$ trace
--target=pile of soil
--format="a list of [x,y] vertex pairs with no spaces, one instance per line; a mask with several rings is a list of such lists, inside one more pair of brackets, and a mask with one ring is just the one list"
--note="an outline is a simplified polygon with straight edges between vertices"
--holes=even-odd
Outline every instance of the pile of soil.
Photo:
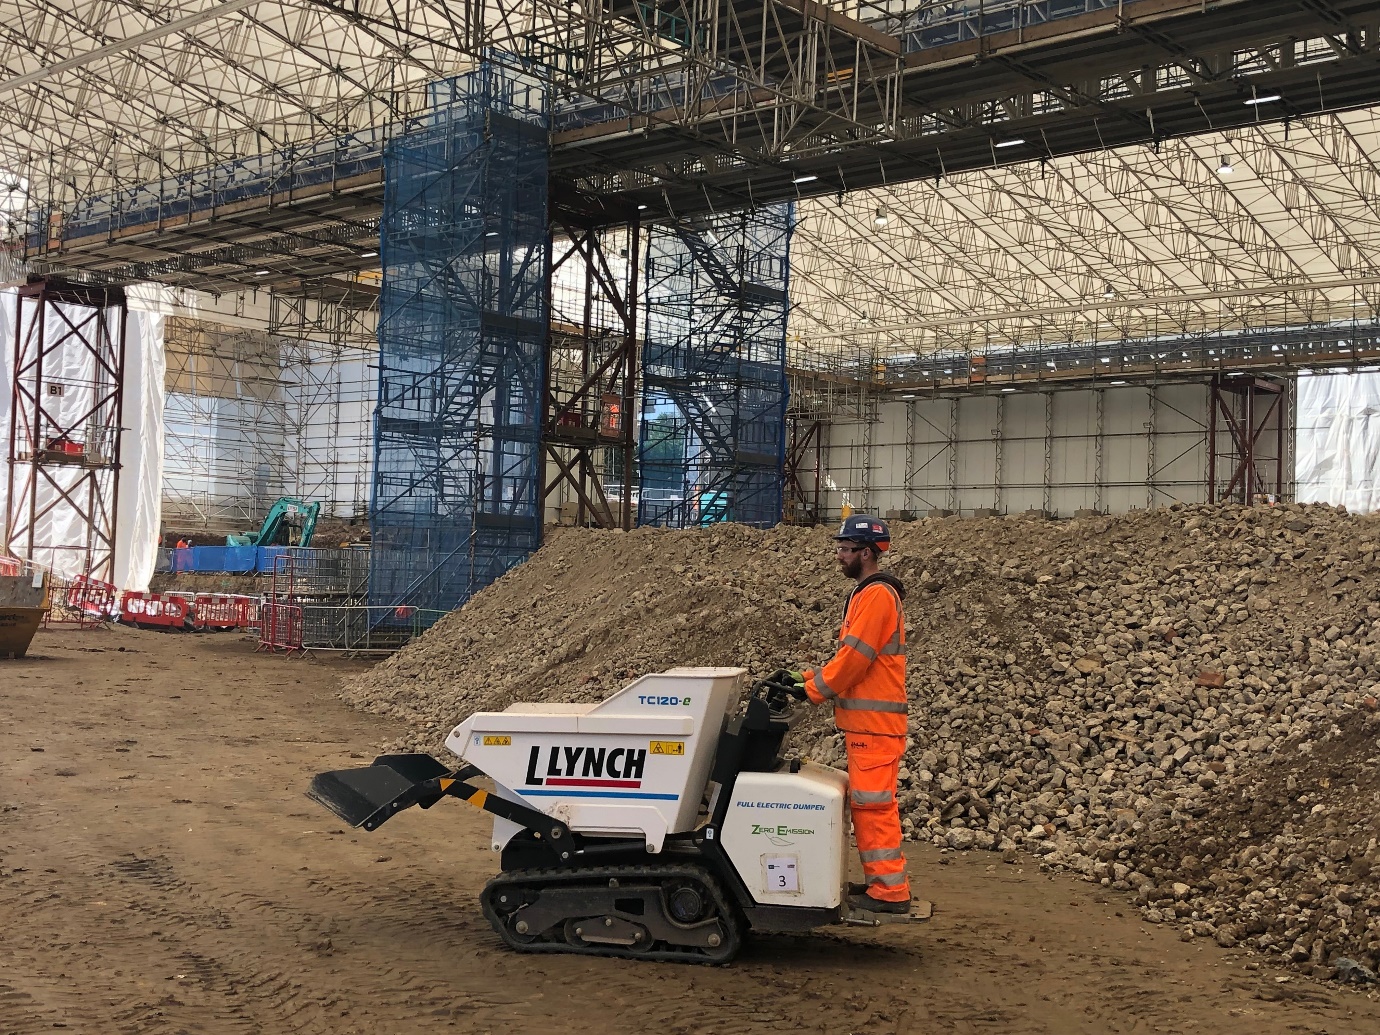
[[[1375,888],[1349,870],[1344,931],[1307,904],[1277,934],[1232,911],[1257,887],[1243,881],[1245,846],[1228,860],[1224,831],[1203,832],[1215,809],[1299,746],[1325,740],[1336,722],[1361,722],[1374,706],[1380,645],[1380,522],[1326,506],[1239,507],[1188,506],[1054,523],[1036,517],[899,523],[887,566],[905,582],[912,739],[901,778],[906,835],[954,848],[1038,851],[1047,864],[1141,896],[1148,919],[1179,924],[1185,936],[1230,939],[1330,973],[1342,961],[1373,969],[1380,958],[1380,908],[1368,905]],[[405,649],[346,686],[345,698],[358,707],[403,719],[413,732],[403,746],[433,751],[465,715],[522,700],[599,700],[641,674],[680,665],[742,665],[754,675],[824,661],[832,651],[847,583],[838,574],[827,529],[716,527],[701,530],[612,532],[559,528],[536,554]],[[799,746],[822,762],[836,762],[843,746],[822,712]],[[1337,820],[1329,838],[1344,843],[1347,866],[1374,853],[1364,826]],[[1216,835],[1217,849],[1178,852],[1176,847]],[[1338,891],[1324,866],[1317,902]],[[1251,838],[1288,839],[1302,834],[1261,828]]]
[[157,572],[151,577],[149,592],[155,593],[168,592],[232,594],[258,596],[267,593],[269,580],[267,576],[253,575],[239,575],[223,573],[173,572]]

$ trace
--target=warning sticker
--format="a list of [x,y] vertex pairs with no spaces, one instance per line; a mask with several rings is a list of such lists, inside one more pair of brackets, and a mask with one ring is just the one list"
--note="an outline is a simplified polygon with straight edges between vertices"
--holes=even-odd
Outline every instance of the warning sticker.
[[657,755],[685,755],[685,745],[683,741],[650,741],[650,754]]
[[510,736],[489,736],[487,735],[483,737],[483,746],[511,746],[512,741]]

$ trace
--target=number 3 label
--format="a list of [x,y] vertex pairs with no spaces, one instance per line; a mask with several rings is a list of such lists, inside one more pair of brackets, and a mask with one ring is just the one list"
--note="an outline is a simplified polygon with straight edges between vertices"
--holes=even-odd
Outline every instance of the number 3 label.
[[781,856],[763,856],[762,859],[766,878],[766,888],[773,893],[799,893],[798,864],[798,857],[793,855],[783,855]]

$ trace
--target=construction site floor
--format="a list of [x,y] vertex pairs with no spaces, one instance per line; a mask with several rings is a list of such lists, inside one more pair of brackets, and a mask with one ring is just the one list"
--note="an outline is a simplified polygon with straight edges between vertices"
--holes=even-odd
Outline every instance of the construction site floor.
[[936,903],[934,918],[921,926],[754,939],[732,967],[703,968],[569,957],[525,957],[502,949],[480,914],[475,896],[497,863],[487,844],[488,821],[458,803],[403,814],[372,836],[347,830],[302,794],[313,772],[361,763],[402,729],[348,709],[333,696],[339,679],[361,663],[256,655],[245,638],[114,629],[40,632],[29,657],[0,668],[0,1033],[303,1033],[379,1035],[418,1030],[483,1033],[582,1030],[729,1035],[736,1032],[1175,1033],[1359,1033],[1380,1031],[1380,1002],[1362,993],[1263,968],[1247,955],[1145,924],[1124,896],[1066,876],[1042,874],[1032,859],[912,847],[910,861],[916,893]]

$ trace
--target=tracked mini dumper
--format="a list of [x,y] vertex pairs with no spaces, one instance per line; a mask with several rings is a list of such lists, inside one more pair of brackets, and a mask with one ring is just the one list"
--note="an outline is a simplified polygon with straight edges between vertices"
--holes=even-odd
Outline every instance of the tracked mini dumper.
[[[746,931],[802,932],[832,924],[878,925],[927,917],[926,904],[915,903],[910,915],[851,910],[846,897],[848,826],[846,773],[810,762],[781,757],[782,741],[804,710],[768,683],[757,683],[742,701],[745,671],[737,668],[681,668],[642,677],[600,704],[516,704],[501,712],[476,712],[450,732],[445,745],[465,763],[455,768],[425,754],[383,755],[370,766],[315,776],[308,794],[349,824],[370,831],[412,804],[427,809],[445,797],[458,797],[494,815],[492,849],[501,853],[501,870],[481,894],[482,911],[507,945],[524,952],[562,952],[719,964],[735,957]],[[484,776],[494,783],[491,792],[475,785]]]

